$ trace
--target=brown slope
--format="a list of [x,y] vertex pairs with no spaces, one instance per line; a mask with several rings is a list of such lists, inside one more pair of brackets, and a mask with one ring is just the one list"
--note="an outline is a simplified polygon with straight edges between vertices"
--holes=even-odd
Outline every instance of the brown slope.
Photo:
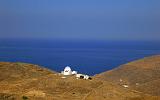
[[136,91],[130,90],[117,85],[113,84],[109,82],[93,79],[94,80],[78,80],[73,76],[65,78],[67,79],[63,79],[60,77],[62,76],[57,73],[41,67],[37,65],[21,63],[9,63],[1,62],[0,65],[0,100],[20,100],[24,99],[26,100],[27,98],[30,100],[155,100],[160,98],[158,97],[151,96],[149,95],[145,95]]
[[160,80],[160,55],[155,56],[147,57],[146,58],[135,61],[122,65],[119,67],[110,71],[105,72],[94,77],[101,79],[102,80],[108,81],[121,85],[121,86],[125,84],[129,86],[129,88],[134,89],[141,92],[153,95],[160,96],[160,84],[159,86]]

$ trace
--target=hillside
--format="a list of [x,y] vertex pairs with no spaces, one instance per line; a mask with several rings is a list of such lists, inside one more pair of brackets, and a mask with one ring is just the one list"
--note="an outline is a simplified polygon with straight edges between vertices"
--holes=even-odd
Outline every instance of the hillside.
[[[116,84],[116,82],[111,80],[111,77],[115,79],[119,79],[117,75],[119,74],[117,74],[113,76],[112,75],[115,70],[101,74],[95,77],[94,76],[92,80],[86,80],[76,79],[75,76],[70,76],[66,78],[62,78],[62,77],[63,76],[58,73],[37,65],[22,63],[18,63],[0,62],[0,100],[156,100],[160,99],[160,97],[156,96],[154,96],[151,94],[145,94],[142,92],[140,92],[130,88],[125,88],[118,84]],[[154,84],[158,86],[159,81],[157,77],[153,77],[154,81],[148,81],[143,84],[143,86],[147,85],[146,86]],[[143,91],[143,87],[139,87],[138,90],[142,89]],[[126,78],[131,76],[126,75],[125,80]],[[146,89],[152,89],[152,87],[148,88],[144,88]],[[149,67],[145,67],[145,69],[151,68]],[[127,82],[130,82],[129,77]],[[146,81],[148,78],[146,80],[142,80],[142,82]],[[138,76],[140,74],[134,74]],[[158,62],[156,58],[156,62]],[[151,62],[153,61],[148,60]],[[99,77],[99,79],[96,78]],[[105,81],[108,80],[110,81]]]
[[105,81],[109,81],[113,83],[117,84],[121,86],[123,85],[127,85],[130,89],[134,89],[135,90],[143,93],[152,95],[156,96],[160,96],[160,55],[158,55],[156,56],[146,57],[146,58],[135,61],[122,65],[117,68],[110,71],[105,72],[95,76],[97,78]]

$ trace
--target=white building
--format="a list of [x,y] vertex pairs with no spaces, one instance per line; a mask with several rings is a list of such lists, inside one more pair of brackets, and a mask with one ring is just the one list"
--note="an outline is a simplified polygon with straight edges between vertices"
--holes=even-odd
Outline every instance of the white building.
[[77,71],[72,71],[72,74],[75,75],[77,74]]
[[63,75],[72,75],[72,71],[70,67],[68,66],[66,67],[65,68],[63,72],[62,71]]
[[[64,71],[61,71],[61,74],[64,75],[76,75],[76,78],[79,79],[86,79],[84,80],[93,79],[89,76],[84,74],[77,74],[77,71],[72,71],[70,67],[68,66],[64,68]],[[61,78],[65,78],[67,77],[63,77]]]
[[61,71],[61,74],[66,75],[76,75],[77,73],[77,71],[72,71],[70,67],[68,66],[64,68],[64,71]]
[[76,78],[79,79],[86,79],[87,80],[92,78],[87,75],[83,74],[76,74]]

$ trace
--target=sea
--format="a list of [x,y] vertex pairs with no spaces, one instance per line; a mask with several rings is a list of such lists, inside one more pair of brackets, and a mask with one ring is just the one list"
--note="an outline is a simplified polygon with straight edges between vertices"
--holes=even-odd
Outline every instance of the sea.
[[69,66],[74,70],[79,72],[77,73],[81,73],[91,75],[99,74],[99,73],[113,69],[121,65],[135,60],[154,55],[160,54],[160,42],[147,41],[98,41],[76,40],[61,40],[29,39],[0,39],[0,62],[17,62],[30,63],[42,66],[58,72],[60,72],[67,66]]

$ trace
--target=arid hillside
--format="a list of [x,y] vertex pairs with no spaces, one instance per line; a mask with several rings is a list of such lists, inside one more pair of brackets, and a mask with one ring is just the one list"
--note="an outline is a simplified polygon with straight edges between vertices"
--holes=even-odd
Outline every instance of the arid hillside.
[[[120,68],[121,70],[121,67],[118,68],[112,71],[106,72],[94,77],[90,80],[76,79],[75,76],[69,76],[65,78],[60,74],[56,72],[52,71],[40,66],[31,64],[22,63],[18,63],[0,62],[0,100],[160,100],[159,94],[157,91],[153,91],[153,93],[149,93],[147,94],[144,92],[139,92],[142,91],[152,90],[150,89],[158,90],[158,88],[159,78],[158,76],[154,76],[153,73],[150,73],[146,71],[145,70],[151,70],[151,69],[148,64],[148,66],[143,67],[144,70],[137,70],[137,74],[134,70],[140,68],[138,67],[134,68],[128,72],[127,73],[129,74],[125,74],[126,70],[116,73],[118,74],[112,74],[118,71],[115,71]],[[140,86],[133,88],[127,87],[127,88],[122,86],[118,83],[120,78],[124,81],[128,82],[126,84],[133,84],[133,87],[135,86],[134,84],[138,82]],[[151,57],[152,60],[146,60],[149,58],[145,58],[143,62],[147,62],[152,64],[150,66],[154,65],[153,61],[157,64],[159,56],[154,56],[156,57]],[[144,75],[138,74],[140,71],[145,74],[147,72],[148,78],[144,80]],[[129,65],[127,66],[136,64],[141,63],[141,59],[140,61],[132,62],[128,64]],[[158,75],[160,74],[156,72],[158,67],[155,67],[153,71]],[[149,86],[151,87],[143,88],[143,87],[145,86]],[[134,75],[135,79],[131,80]],[[152,77],[153,81],[150,79]],[[132,73],[131,77],[130,73]],[[131,68],[126,67],[129,69]]]
[[97,78],[101,80],[108,81],[109,81],[116,84],[123,86],[127,86],[127,87],[143,93],[152,95],[156,96],[160,96],[160,55],[155,56],[147,57],[146,58],[135,61],[122,65],[117,68],[110,71],[105,72],[95,76]]

